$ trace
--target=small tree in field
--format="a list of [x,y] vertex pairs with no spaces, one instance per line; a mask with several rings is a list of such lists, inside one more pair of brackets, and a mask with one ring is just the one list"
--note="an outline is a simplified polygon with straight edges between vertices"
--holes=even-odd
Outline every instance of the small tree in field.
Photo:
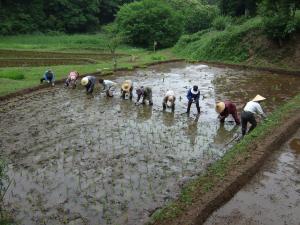
[[120,45],[123,41],[123,36],[122,34],[117,32],[114,25],[108,25],[105,30],[108,35],[108,38],[107,47],[111,54],[113,61],[113,66],[114,72],[117,68],[117,57],[116,50]]

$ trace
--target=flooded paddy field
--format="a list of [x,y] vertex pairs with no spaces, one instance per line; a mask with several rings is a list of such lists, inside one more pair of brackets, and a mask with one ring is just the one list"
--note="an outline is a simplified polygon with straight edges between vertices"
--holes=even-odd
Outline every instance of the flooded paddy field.
[[[68,90],[59,85],[5,101],[0,103],[0,118],[1,136],[0,141],[1,157],[6,158],[9,164],[9,176],[13,181],[5,197],[6,208],[12,211],[18,221],[23,224],[143,224],[154,210],[176,197],[182,184],[205,171],[206,167],[223,155],[230,146],[228,144],[236,133],[240,133],[240,127],[234,125],[232,118],[228,118],[224,125],[220,125],[214,107],[215,101],[229,99],[236,103],[240,112],[244,103],[259,93],[268,99],[263,106],[268,113],[300,91],[300,77],[229,69],[179,63],[170,63],[131,72],[121,72],[110,78],[120,84],[123,80],[130,79],[134,81],[134,86],[141,85],[153,87],[153,106],[134,105],[135,95],[132,102],[128,100],[121,100],[118,92],[113,99],[105,97],[97,85],[93,96],[87,96],[83,88]],[[187,104],[186,91],[194,84],[198,85],[201,92],[200,104],[201,112],[200,116],[195,115],[197,108],[193,104],[189,118],[185,113]],[[173,89],[177,97],[175,113],[162,112],[162,98],[167,89]]]
[[228,203],[212,214],[205,224],[206,225],[221,225],[225,224],[248,225],[259,225],[257,224],[269,225],[278,224],[299,225],[300,219],[299,211],[300,207],[300,129],[296,134],[272,155],[266,162],[262,169],[252,178],[250,182],[235,195]]
[[[24,66],[22,67],[31,66],[38,66],[61,65],[67,65],[74,64],[72,65],[79,64],[77,65],[84,64],[89,64],[96,63],[102,61],[111,61],[112,59],[111,54],[107,53],[88,53],[76,52],[72,53],[62,52],[49,52],[27,51],[4,50],[0,50],[0,67],[11,67]],[[117,56],[121,56],[120,54]]]

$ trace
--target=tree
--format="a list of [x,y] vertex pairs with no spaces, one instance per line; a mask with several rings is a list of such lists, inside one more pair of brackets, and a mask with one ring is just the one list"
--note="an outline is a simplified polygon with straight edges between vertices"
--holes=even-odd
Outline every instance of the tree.
[[239,16],[246,15],[246,16],[251,15],[255,15],[257,8],[257,3],[260,1],[258,0],[219,0],[219,7],[223,15],[235,16]]
[[140,46],[149,48],[153,46],[154,41],[158,42],[157,43],[157,47],[160,48],[169,47],[176,43],[182,32],[183,24],[181,20],[179,15],[172,9],[170,5],[163,0],[142,0],[144,1],[135,2],[128,4],[123,5],[117,15],[116,20],[117,27],[119,32],[125,35],[127,42],[133,44]]
[[277,41],[281,47],[283,41],[287,38],[294,32],[296,31],[296,25],[295,14],[297,7],[298,0],[262,0],[259,7],[260,7],[259,11],[263,18],[263,23],[264,29],[268,36],[273,39]]
[[184,23],[184,27],[185,33],[193,33],[206,29],[210,27],[214,19],[219,13],[219,11],[217,7],[213,5],[203,4],[201,1],[197,0],[167,0],[167,1],[182,17],[182,19]]

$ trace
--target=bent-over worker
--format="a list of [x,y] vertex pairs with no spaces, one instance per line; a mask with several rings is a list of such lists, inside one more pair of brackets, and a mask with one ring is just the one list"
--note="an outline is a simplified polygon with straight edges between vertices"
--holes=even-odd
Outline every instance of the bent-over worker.
[[133,95],[133,82],[130,80],[125,80],[122,85],[121,88],[121,96],[123,99],[127,99],[130,98],[130,101],[132,99]]
[[50,69],[48,69],[44,74],[44,75],[40,80],[41,85],[43,82],[44,81],[45,81],[52,84],[52,86],[56,85],[54,84],[55,80],[55,76],[52,70]]
[[175,102],[176,98],[174,92],[175,91],[169,90],[168,90],[165,95],[164,99],[163,100],[163,110],[166,110],[167,107],[172,109],[172,112],[174,112],[175,108]]
[[192,103],[195,103],[196,105],[197,111],[199,115],[200,113],[200,108],[199,104],[200,92],[198,89],[198,86],[194,85],[196,86],[193,86],[193,88],[190,88],[187,94],[188,102],[187,112],[189,115],[190,111],[190,110]]
[[106,92],[106,96],[111,97],[113,97],[115,89],[117,84],[115,82],[108,80],[99,79],[99,83],[102,84],[103,88],[103,91]]
[[260,104],[260,102],[267,99],[260,95],[257,95],[254,99],[248,102],[243,109],[242,113],[241,114],[242,132],[243,137],[246,133],[247,129],[247,125],[248,121],[251,125],[251,126],[248,132],[249,133],[250,132],[256,127],[257,123],[255,118],[255,114],[257,114],[264,118],[266,117],[266,115],[263,110]]
[[240,123],[240,121],[238,117],[237,112],[236,105],[230,101],[226,100],[228,101],[221,102],[217,102],[216,105],[215,109],[217,113],[219,113],[218,119],[219,118],[221,123],[224,123],[226,117],[228,117],[230,113],[234,119],[236,124],[239,125]]
[[74,71],[70,72],[65,82],[65,87],[72,86],[70,87],[75,88],[77,84],[77,81],[79,77],[79,73],[77,71]]
[[152,96],[152,89],[150,87],[146,87],[142,86],[136,89],[136,91],[137,96],[138,96],[136,104],[137,104],[142,96],[143,100],[142,98],[142,104],[145,104],[146,99],[147,100],[149,101],[149,105],[153,105]]
[[92,94],[94,89],[94,87],[96,83],[96,77],[92,76],[87,76],[83,78],[82,77],[81,84],[81,85],[85,86],[86,90],[87,95],[88,94]]

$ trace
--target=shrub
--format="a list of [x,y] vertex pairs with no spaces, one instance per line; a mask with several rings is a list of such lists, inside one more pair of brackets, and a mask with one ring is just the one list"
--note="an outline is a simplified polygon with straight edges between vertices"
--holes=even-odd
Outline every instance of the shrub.
[[259,7],[259,11],[263,18],[263,23],[264,29],[267,35],[271,38],[278,41],[280,45],[283,40],[289,37],[292,33],[296,31],[297,23],[295,17],[296,5],[295,0],[263,0]]
[[224,29],[230,25],[232,21],[231,17],[225,16],[219,16],[215,18],[212,23],[212,27],[216,30],[221,30],[219,31],[226,30]]
[[184,29],[185,33],[194,33],[208,28],[211,27],[212,22],[214,19],[219,13],[218,7],[214,5],[208,5],[204,4],[200,1],[196,0],[168,0],[168,1],[175,11],[179,12],[182,17],[182,19],[184,22]]
[[172,9],[170,5],[161,0],[144,0],[123,5],[117,15],[116,20],[117,27],[119,32],[125,36],[128,43],[144,47],[152,47],[154,42],[157,41],[157,48],[169,47],[176,43],[180,36],[182,32],[183,25],[181,21],[180,16]]

